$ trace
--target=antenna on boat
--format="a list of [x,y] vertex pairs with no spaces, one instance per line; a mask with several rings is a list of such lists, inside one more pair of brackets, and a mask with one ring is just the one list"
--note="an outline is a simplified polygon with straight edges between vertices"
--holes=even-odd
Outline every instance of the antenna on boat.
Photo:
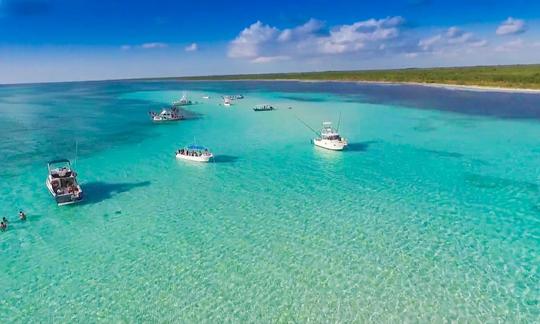
[[76,138],[75,143],[75,157],[74,164],[75,166],[78,158],[78,141]]
[[341,121],[341,112],[340,110],[339,116],[337,128],[336,130],[339,132],[340,125]]
[[315,130],[310,126],[298,117],[299,116],[294,115],[301,123],[313,132],[318,136],[320,136],[320,133]]

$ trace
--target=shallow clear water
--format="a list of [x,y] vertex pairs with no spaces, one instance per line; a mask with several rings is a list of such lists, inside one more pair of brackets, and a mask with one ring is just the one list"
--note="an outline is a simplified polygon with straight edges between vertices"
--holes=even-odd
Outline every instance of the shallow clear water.
[[[0,87],[0,215],[10,217],[9,231],[0,234],[0,314],[4,320],[23,322],[48,321],[132,322],[136,321],[247,322],[455,321],[472,322],[535,322],[540,318],[540,204],[538,175],[540,170],[540,96],[468,92],[403,86],[278,82],[170,82],[100,82],[10,86]],[[78,145],[77,171],[87,198],[83,205],[56,207],[44,186],[47,160],[58,157],[75,158],[75,141]],[[317,128],[322,120],[337,121],[341,112],[341,131],[351,144],[346,152],[330,152],[315,148],[309,143],[312,134],[296,117]],[[151,124],[146,114],[178,98],[184,89],[198,103],[189,108],[189,120],[167,125]],[[174,159],[176,148],[195,141],[213,149],[217,163],[200,165]],[[229,109],[219,105],[219,95],[242,93],[247,97]],[[268,102],[278,107],[278,111],[254,113],[251,106]],[[29,214],[26,224],[16,220],[19,207]],[[213,97],[209,100],[200,99],[205,93]]]

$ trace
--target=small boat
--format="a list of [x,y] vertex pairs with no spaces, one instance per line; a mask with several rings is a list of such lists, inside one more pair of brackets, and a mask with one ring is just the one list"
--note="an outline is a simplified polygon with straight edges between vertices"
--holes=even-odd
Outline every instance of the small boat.
[[210,96],[206,95],[201,98],[203,99],[210,99]]
[[238,95],[231,96],[233,97],[231,98],[235,100],[244,99],[244,96],[240,94]]
[[191,145],[184,148],[180,149],[176,151],[176,158],[181,159],[198,162],[209,162],[213,158],[213,154],[206,147],[197,145]]
[[48,166],[48,176],[46,180],[46,185],[48,189],[58,205],[59,206],[76,203],[81,201],[83,197],[83,192],[77,181],[77,173],[72,169],[70,161],[65,159],[49,161]]
[[232,105],[232,101],[230,97],[226,97],[222,98],[224,99],[223,105],[226,106],[230,106]]
[[188,100],[186,93],[183,93],[181,99],[173,102],[173,105],[176,106],[185,106],[194,104],[191,102],[193,101]]
[[277,109],[270,105],[258,105],[253,108],[253,110],[257,112],[264,111],[270,111],[275,110]]
[[183,117],[180,113],[177,108],[173,107],[174,108],[168,109],[164,108],[160,113],[150,112],[151,117],[152,121],[157,122],[177,121],[183,119]]
[[320,132],[320,137],[313,139],[313,144],[320,147],[331,150],[343,150],[348,144],[346,139],[342,138],[336,129],[333,128],[331,122],[323,122],[323,126]]

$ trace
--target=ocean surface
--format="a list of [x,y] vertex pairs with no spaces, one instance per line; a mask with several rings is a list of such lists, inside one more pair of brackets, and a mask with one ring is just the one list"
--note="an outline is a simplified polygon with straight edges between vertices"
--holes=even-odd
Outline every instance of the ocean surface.
[[[462,91],[413,86],[377,85],[346,83],[121,81],[0,86],[0,215],[10,218],[8,232],[0,232],[0,317],[2,322],[310,322],[490,322],[527,323],[540,322],[540,95]],[[46,161],[60,157],[72,158],[87,199],[80,205],[57,207],[44,184],[47,173]],[[316,148],[309,142],[314,134],[297,119],[319,129],[322,121],[340,122],[340,132],[351,144],[346,152],[332,152]],[[184,90],[195,104],[186,108],[187,120],[169,124],[153,124],[147,111],[160,109],[180,97]],[[203,164],[175,160],[174,150],[194,142],[208,147],[216,154],[215,163]],[[246,97],[227,109],[220,105],[220,95],[242,94]],[[252,106],[267,103],[277,106],[276,112],[253,112]],[[27,222],[18,221],[19,208],[28,214]]]

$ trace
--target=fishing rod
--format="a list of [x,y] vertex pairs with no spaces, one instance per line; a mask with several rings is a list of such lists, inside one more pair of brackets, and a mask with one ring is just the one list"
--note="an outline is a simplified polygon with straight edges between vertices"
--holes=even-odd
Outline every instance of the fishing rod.
[[337,128],[336,130],[339,132],[340,125],[341,121],[341,112],[340,110],[339,116]]
[[320,136],[320,133],[319,132],[315,130],[310,126],[298,117],[299,116],[294,115],[300,122],[314,133],[318,136]]

